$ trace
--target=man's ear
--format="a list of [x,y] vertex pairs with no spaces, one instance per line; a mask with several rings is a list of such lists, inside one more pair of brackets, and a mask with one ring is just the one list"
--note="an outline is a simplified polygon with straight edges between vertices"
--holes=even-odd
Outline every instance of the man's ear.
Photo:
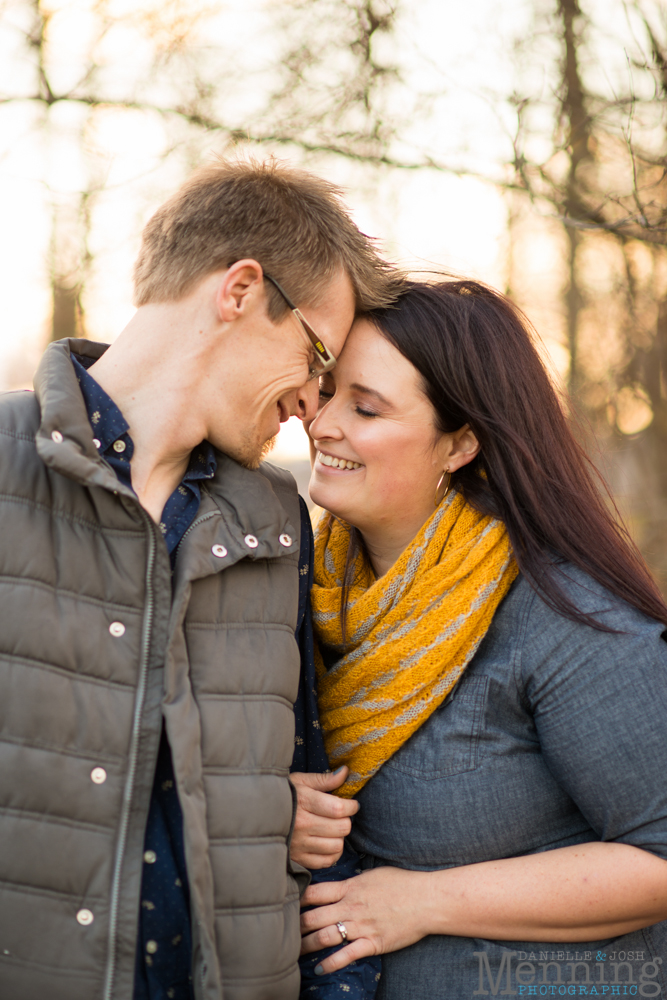
[[251,307],[257,305],[263,298],[265,293],[262,267],[258,262],[252,259],[244,259],[234,263],[226,271],[221,273],[215,296],[215,303],[219,318],[223,322],[231,322],[238,318]]

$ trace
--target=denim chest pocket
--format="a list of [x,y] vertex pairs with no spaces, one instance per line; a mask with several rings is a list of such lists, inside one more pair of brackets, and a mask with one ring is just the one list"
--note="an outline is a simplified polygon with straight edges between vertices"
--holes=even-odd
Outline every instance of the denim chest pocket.
[[485,676],[464,676],[452,693],[415,734],[388,760],[384,766],[421,779],[435,779],[473,770],[479,765],[479,737],[483,728],[489,678]]

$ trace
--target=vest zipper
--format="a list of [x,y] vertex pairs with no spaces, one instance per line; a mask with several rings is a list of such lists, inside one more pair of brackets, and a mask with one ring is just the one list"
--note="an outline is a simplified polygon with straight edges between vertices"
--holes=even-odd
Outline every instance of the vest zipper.
[[219,516],[219,511],[210,511],[204,515],[195,519],[189,526],[183,534],[176,548],[176,554],[180,549],[181,545],[186,536],[199,524],[211,518],[212,517]]
[[117,930],[120,887],[137,765],[141,721],[146,691],[150,642],[154,611],[154,596],[152,584],[156,547],[153,522],[142,509],[141,513],[148,527],[149,545],[146,572],[146,601],[142,625],[141,649],[139,677],[136,691],[127,775],[124,789],[117,848],[115,856],[109,917],[108,952],[104,983],[103,1000],[112,1000],[116,966]]

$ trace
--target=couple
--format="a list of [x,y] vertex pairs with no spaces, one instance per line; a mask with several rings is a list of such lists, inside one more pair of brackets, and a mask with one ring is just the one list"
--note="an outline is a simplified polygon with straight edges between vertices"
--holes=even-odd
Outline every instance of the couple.
[[[1,484],[0,775],[0,1000],[292,1000],[300,994],[298,952],[317,961],[304,996],[351,996],[361,981],[353,971],[383,964],[376,996],[393,1000],[466,1000],[474,994],[615,993],[627,983],[642,996],[663,995],[667,882],[667,695],[665,687],[667,609],[647,571],[600,498],[521,317],[504,298],[473,282],[407,283],[398,277],[351,222],[332,187],[311,175],[269,164],[222,163],[200,172],[148,221],[135,271],[137,314],[111,347],[71,339],[50,345],[36,374],[34,394],[6,394],[0,403]],[[312,498],[322,509],[314,537],[290,476],[261,461],[282,420],[296,413],[306,424],[313,446]]]

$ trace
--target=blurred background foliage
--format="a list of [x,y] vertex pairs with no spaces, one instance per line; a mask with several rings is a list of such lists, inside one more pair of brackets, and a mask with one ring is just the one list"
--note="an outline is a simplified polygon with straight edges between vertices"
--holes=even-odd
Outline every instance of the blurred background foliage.
[[281,156],[342,183],[362,228],[384,238],[387,253],[413,269],[439,266],[484,278],[515,297],[539,331],[541,349],[595,460],[609,480],[630,528],[667,594],[667,6],[654,0],[479,0],[464,9],[452,0],[158,0],[5,0],[0,3],[0,254],[5,320],[0,342],[0,381],[5,389],[27,385],[45,341],[73,335],[111,340],[131,314],[130,271],[143,222],[189,171],[213,153]]

